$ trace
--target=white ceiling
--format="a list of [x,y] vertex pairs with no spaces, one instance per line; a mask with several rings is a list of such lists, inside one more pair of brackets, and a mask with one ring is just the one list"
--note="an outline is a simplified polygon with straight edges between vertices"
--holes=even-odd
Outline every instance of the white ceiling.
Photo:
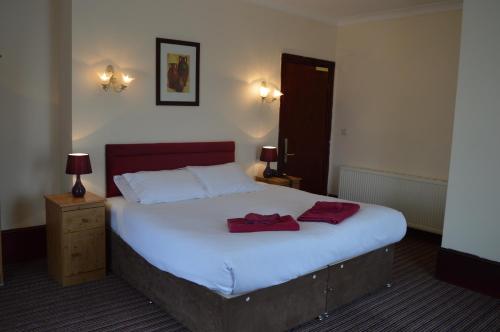
[[463,0],[244,0],[244,1],[271,8],[333,24],[340,23],[346,20],[374,16],[395,15],[406,12],[421,12],[447,9],[455,7],[458,8],[461,4]]

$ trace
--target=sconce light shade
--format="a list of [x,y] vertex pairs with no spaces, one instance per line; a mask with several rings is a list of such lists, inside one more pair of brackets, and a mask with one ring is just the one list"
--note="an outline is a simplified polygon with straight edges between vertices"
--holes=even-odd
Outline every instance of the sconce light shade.
[[270,90],[267,86],[266,82],[262,82],[259,90],[261,98],[267,98],[269,94],[269,90]]
[[266,82],[262,80],[259,90],[260,98],[261,96],[261,101],[264,102],[271,103],[279,98],[284,94],[279,90],[275,88],[274,87],[273,92],[271,96],[270,93],[271,89],[268,87]]
[[280,98],[283,94],[282,92],[276,89],[273,92],[273,97],[277,99],[278,98]]
[[102,72],[104,73],[99,73],[98,75],[102,83],[105,84],[109,83],[109,81],[112,76],[112,74],[107,72]]
[[122,81],[124,85],[128,86],[135,78],[133,78],[128,75],[122,74]]

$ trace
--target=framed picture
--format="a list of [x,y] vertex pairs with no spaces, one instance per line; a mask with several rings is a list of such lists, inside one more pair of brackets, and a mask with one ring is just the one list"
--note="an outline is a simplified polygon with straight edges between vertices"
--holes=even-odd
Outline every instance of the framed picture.
[[198,106],[199,106],[199,78],[200,56],[200,45],[199,43],[160,38],[156,38],[156,105]]

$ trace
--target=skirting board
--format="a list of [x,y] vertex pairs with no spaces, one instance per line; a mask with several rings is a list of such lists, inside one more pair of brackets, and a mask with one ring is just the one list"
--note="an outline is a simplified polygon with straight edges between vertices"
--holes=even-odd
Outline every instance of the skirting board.
[[466,288],[494,297],[500,298],[500,263],[481,258],[477,256],[441,247],[438,255],[436,275],[440,280]]
[[1,232],[2,240],[2,252],[5,266],[7,264],[16,263],[33,260],[42,259],[46,257],[46,228],[44,224],[37,226],[4,230]]

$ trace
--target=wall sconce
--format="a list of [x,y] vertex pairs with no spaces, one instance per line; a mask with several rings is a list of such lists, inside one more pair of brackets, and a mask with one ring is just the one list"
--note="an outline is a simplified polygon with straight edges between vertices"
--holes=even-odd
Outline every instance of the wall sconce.
[[101,86],[104,91],[108,91],[111,89],[116,92],[120,92],[126,89],[129,85],[134,79],[128,75],[124,74],[125,73],[120,73],[121,77],[121,80],[117,77],[119,73],[115,73],[114,69],[112,65],[108,65],[105,72],[98,74],[99,78],[101,82]]
[[279,89],[273,88],[272,96],[271,93],[270,95],[271,90],[267,85],[266,81],[262,81],[259,90],[260,95],[262,103],[263,102],[272,103],[283,95]]

